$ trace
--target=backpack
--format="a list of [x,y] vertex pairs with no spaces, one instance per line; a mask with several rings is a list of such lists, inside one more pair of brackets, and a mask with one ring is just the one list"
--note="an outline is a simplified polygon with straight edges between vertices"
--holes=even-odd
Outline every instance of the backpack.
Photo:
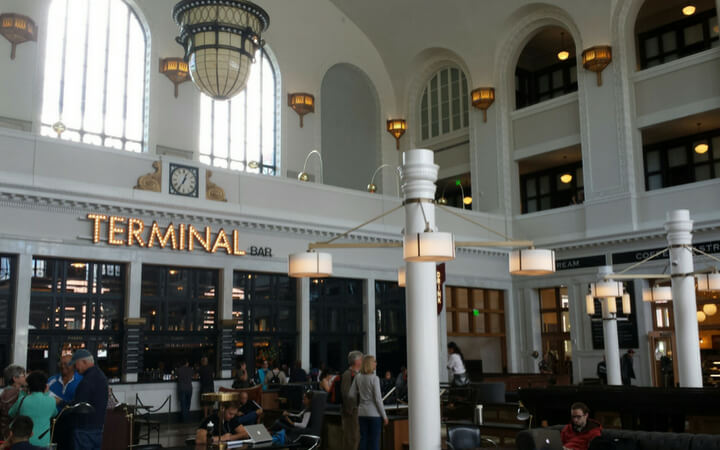
[[273,377],[269,379],[268,384],[280,384],[279,372],[278,374],[273,373],[275,372],[270,371],[268,375],[265,376],[271,376]]

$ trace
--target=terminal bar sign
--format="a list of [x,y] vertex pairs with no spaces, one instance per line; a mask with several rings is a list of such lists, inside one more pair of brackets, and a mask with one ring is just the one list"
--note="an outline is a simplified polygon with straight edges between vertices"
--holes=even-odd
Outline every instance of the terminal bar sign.
[[246,254],[246,250],[240,250],[238,246],[239,232],[235,230],[228,234],[222,227],[214,234],[210,226],[205,226],[202,230],[192,225],[181,223],[177,225],[171,223],[164,227],[159,226],[156,220],[149,227],[142,219],[117,216],[111,216],[91,213],[87,215],[87,219],[92,221],[92,241],[96,244],[100,242],[103,227],[106,231],[107,243],[115,246],[151,248],[155,247],[166,248],[173,250],[193,252],[197,249],[210,253],[224,251],[229,255],[241,256]]

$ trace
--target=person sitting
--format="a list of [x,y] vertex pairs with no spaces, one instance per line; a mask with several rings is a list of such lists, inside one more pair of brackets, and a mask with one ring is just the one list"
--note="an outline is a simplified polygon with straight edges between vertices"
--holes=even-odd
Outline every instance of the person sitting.
[[319,383],[319,386],[321,390],[323,390],[329,394],[330,394],[332,390],[333,382],[334,375],[329,371],[325,371],[324,373],[323,371],[322,377]]
[[33,434],[33,420],[26,416],[17,416],[11,423],[7,439],[0,448],[0,449],[19,450],[44,450],[48,447],[41,447],[31,444],[29,440]]
[[213,442],[217,443],[219,438],[222,441],[230,441],[243,439],[247,439],[250,437],[244,426],[237,421],[238,405],[234,403],[230,403],[225,406],[224,410],[222,430],[220,426],[219,413],[215,412],[208,417],[204,419],[196,431],[196,444],[204,444],[208,442],[209,432],[211,432],[211,437]]
[[592,419],[588,419],[589,409],[584,403],[577,402],[572,404],[571,409],[571,422],[564,427],[561,432],[561,439],[563,446],[563,450],[587,450],[591,441],[602,434],[602,427],[599,422]]
[[287,411],[283,411],[282,417],[275,422],[270,429],[270,431],[277,432],[281,430],[286,430],[287,439],[291,441],[297,438],[308,426],[311,416],[311,406],[313,394],[312,391],[306,391],[303,397],[303,410],[297,414],[292,414]]
[[44,447],[48,447],[50,443],[50,435],[49,431],[51,423],[51,419],[58,413],[55,398],[47,395],[47,377],[43,372],[37,371],[29,373],[26,379],[28,390],[27,396],[22,392],[17,401],[9,411],[10,417],[15,417],[20,415],[24,415],[28,417],[33,421],[34,425],[32,432],[33,436],[29,440],[30,444]]
[[240,398],[238,406],[238,412],[236,416],[237,422],[242,425],[249,425],[257,423],[259,417],[263,412],[262,408],[258,404],[253,401],[249,401],[248,392],[242,391],[239,395]]

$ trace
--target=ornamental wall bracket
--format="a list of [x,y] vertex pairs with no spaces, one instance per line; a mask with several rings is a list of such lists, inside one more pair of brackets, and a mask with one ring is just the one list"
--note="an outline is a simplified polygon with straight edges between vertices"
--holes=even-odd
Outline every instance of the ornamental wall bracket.
[[210,181],[212,174],[212,170],[206,170],[206,198],[209,200],[227,202],[227,198],[224,189],[223,189],[214,183]]
[[138,178],[137,184],[134,189],[144,190],[156,192],[161,192],[161,184],[162,168],[161,161],[159,160],[153,162],[151,166],[155,169],[154,173],[150,173],[143,175]]

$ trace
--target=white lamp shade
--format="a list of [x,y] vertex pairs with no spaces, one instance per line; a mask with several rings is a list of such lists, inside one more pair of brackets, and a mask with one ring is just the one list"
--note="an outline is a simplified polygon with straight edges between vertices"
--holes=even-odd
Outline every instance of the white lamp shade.
[[698,322],[704,322],[706,319],[706,314],[702,311],[697,311],[697,318]]
[[716,305],[712,303],[708,303],[708,304],[703,305],[703,311],[707,316],[711,316],[717,313],[718,309]]
[[606,297],[605,300],[607,303],[607,307],[608,313],[615,314],[617,313],[617,306],[616,297]]
[[715,291],[720,290],[720,273],[709,273],[705,274],[696,274],[697,283],[697,287],[698,291]]
[[586,302],[586,313],[589,315],[594,315],[596,311],[595,310],[595,304],[594,297],[589,294],[585,296]]
[[509,272],[513,275],[542,275],[555,272],[555,251],[546,249],[518,249],[510,252],[509,257]]
[[591,285],[591,293],[596,297],[602,298],[613,297],[619,297],[623,295],[623,286],[621,282],[617,282],[612,280],[601,280]]
[[332,273],[332,255],[327,253],[309,252],[289,254],[289,268],[288,272],[289,276],[298,278],[309,277],[317,278],[330,276]]
[[667,286],[653,286],[655,287],[643,289],[643,301],[649,302],[658,301],[663,302],[672,300],[672,291],[671,287]]
[[440,262],[449,261],[455,259],[455,250],[454,239],[452,233],[444,232],[425,232],[409,234],[404,236],[403,245],[403,253],[405,262]]
[[401,266],[398,270],[398,286],[401,287],[405,287],[406,285],[406,268]]
[[631,301],[631,297],[628,293],[624,293],[622,296],[622,312],[627,315],[632,313]]

